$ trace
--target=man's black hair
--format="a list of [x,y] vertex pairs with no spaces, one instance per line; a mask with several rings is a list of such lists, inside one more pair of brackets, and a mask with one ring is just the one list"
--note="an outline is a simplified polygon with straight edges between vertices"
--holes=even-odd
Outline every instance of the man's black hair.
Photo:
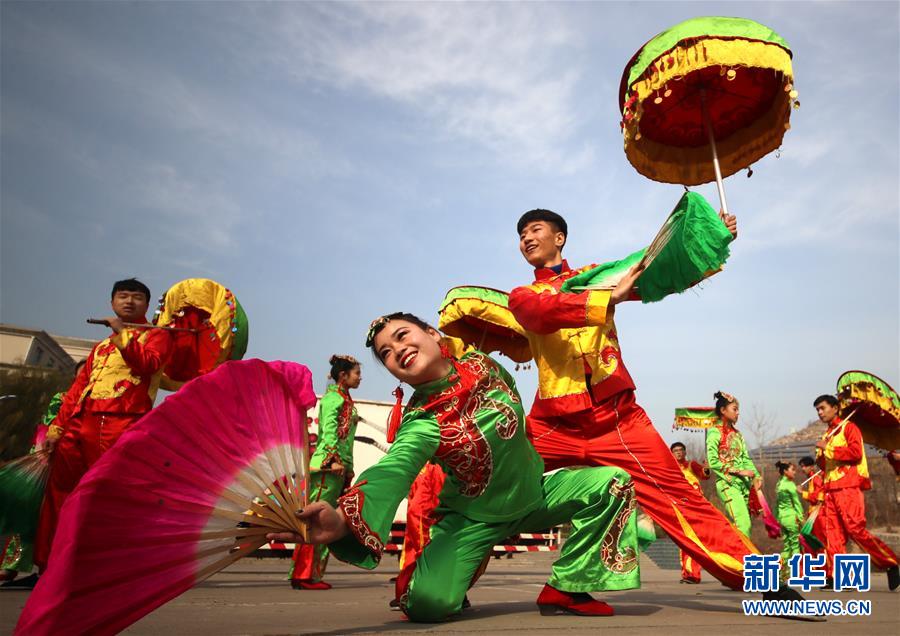
[[686,450],[686,445],[680,442],[676,442],[670,445],[670,450],[674,451],[674,449],[679,447]]
[[800,466],[811,466],[815,465],[815,461],[812,456],[807,455],[800,458],[798,462]]
[[550,210],[544,209],[533,209],[523,214],[517,224],[517,234],[521,234],[526,225],[532,222],[539,221],[544,221],[554,226],[557,231],[562,233],[567,238],[567,224],[562,216]]
[[116,293],[120,291],[141,292],[145,295],[148,305],[150,303],[151,295],[150,289],[142,282],[135,278],[130,278],[114,282],[111,294],[111,299],[114,298]]
[[836,407],[839,403],[837,399],[834,395],[828,394],[823,394],[816,398],[813,403],[813,407],[817,407],[821,402],[825,402],[831,406]]

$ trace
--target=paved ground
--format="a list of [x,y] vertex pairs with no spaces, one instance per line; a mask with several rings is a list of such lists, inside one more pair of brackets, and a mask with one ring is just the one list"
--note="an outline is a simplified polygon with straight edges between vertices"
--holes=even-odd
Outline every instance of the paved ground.
[[[388,578],[396,573],[396,561],[389,558],[377,572],[362,571],[332,560],[328,578],[335,588],[329,591],[292,591],[285,580],[286,560],[243,560],[147,616],[125,632],[134,636],[183,635],[392,634],[433,633],[448,634],[595,634],[598,629],[615,628],[617,635],[659,634],[663,629],[679,636],[758,634],[765,631],[799,634],[900,634],[900,593],[889,593],[883,573],[873,573],[873,592],[862,594],[809,593],[810,599],[872,599],[873,616],[829,618],[825,624],[743,616],[739,600],[755,596],[727,590],[709,578],[697,587],[678,584],[678,572],[660,569],[646,558],[642,559],[643,589],[610,594],[607,598],[618,612],[612,618],[589,618],[570,616],[541,617],[533,603],[546,577],[553,554],[533,553],[492,561],[487,573],[469,595],[474,606],[458,619],[439,625],[412,625],[387,607],[392,591]],[[8,634],[27,597],[27,592],[1,591],[0,596],[0,633]]]

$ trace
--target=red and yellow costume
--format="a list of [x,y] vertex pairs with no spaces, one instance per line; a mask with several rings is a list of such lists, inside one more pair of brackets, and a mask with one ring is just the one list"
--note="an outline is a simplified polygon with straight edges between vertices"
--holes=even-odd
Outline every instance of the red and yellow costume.
[[85,364],[64,397],[58,416],[51,427],[60,438],[50,459],[50,471],[40,515],[35,548],[35,563],[45,569],[58,522],[60,510],[68,494],[72,492],[88,469],[116,442],[123,432],[152,408],[162,374],[162,370],[170,352],[170,334],[163,329],[126,328],[97,344],[90,353]]
[[[826,544],[826,539],[823,510],[820,509],[824,502],[825,492],[824,481],[822,472],[816,472],[809,480],[805,489],[801,493],[802,498],[808,503],[809,507],[808,515],[815,513],[818,509],[818,513],[813,524],[813,533],[823,546]],[[813,550],[811,554],[817,555],[824,550]]]
[[[694,461],[689,461],[685,460],[677,462],[684,476],[691,485],[698,491],[702,492],[700,486],[700,480],[705,480],[709,479],[710,473],[709,469]],[[699,583],[701,579],[701,566],[691,556],[684,551],[680,549],[680,556],[682,567],[682,572],[681,576],[682,580],[697,582]]]
[[624,468],[633,479],[639,504],[693,560],[726,585],[739,590],[743,585],[743,555],[759,552],[752,543],[732,526],[684,477],[668,447],[634,397],[634,384],[622,360],[608,291],[595,290],[578,293],[560,293],[563,282],[586,269],[572,270],[564,260],[559,275],[551,268],[537,269],[534,283],[514,289],[509,295],[509,308],[526,332],[540,376],[537,395],[528,420],[528,434],[548,470],[575,465],[604,465]]
[[822,438],[826,449],[817,448],[817,463],[824,472],[824,487],[825,491],[823,508],[826,555],[826,569],[830,577],[833,571],[833,555],[845,552],[848,535],[863,551],[871,555],[871,561],[876,568],[887,569],[898,565],[897,555],[883,542],[868,531],[866,525],[863,491],[871,488],[866,458],[864,452],[862,435],[858,427],[850,421],[834,417]]

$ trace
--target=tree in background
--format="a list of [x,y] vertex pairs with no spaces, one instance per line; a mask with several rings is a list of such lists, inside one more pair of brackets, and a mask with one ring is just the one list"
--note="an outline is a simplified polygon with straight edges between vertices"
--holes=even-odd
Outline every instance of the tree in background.
[[55,393],[67,390],[73,380],[71,375],[48,369],[24,367],[8,367],[0,369],[0,461],[5,461],[24,455],[29,451],[36,427],[41,420],[49,404],[51,398]]
[[757,460],[762,459],[762,449],[773,439],[775,431],[775,416],[768,413],[764,407],[754,403],[751,407],[750,417],[745,420],[741,420],[740,426],[752,435],[754,439],[757,452]]

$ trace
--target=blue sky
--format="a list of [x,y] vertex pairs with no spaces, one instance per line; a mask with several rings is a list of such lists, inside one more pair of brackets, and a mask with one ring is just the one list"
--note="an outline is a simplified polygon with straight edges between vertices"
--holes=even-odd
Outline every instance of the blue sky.
[[[211,277],[233,289],[252,322],[248,356],[297,360],[310,366],[322,391],[331,353],[350,353],[365,361],[361,398],[390,399],[391,379],[363,350],[364,331],[372,317],[402,308],[433,320],[445,290],[464,283],[508,289],[531,280],[531,270],[518,253],[515,221],[524,210],[544,206],[564,214],[571,230],[566,255],[573,265],[616,259],[648,243],[682,190],[638,175],[623,156],[616,88],[626,61],[651,36],[687,18],[724,11],[762,22],[780,33],[792,47],[800,102],[779,158],[772,154],[755,165],[752,180],[741,173],[726,180],[729,206],[739,217],[740,235],[725,271],[697,290],[652,305],[628,304],[616,312],[624,359],[638,385],[638,398],[668,440],[674,407],[707,403],[719,387],[740,397],[746,419],[754,406],[773,418],[780,433],[814,418],[811,399],[832,389],[840,372],[854,367],[874,372],[896,387],[900,378],[900,268],[898,3],[327,3],[2,3],[2,216],[0,220],[0,320],[72,336],[101,337],[83,318],[106,312],[111,281],[136,274],[157,294],[184,277]],[[528,403],[536,385],[533,370],[515,373]],[[715,187],[697,188],[715,205]]]

